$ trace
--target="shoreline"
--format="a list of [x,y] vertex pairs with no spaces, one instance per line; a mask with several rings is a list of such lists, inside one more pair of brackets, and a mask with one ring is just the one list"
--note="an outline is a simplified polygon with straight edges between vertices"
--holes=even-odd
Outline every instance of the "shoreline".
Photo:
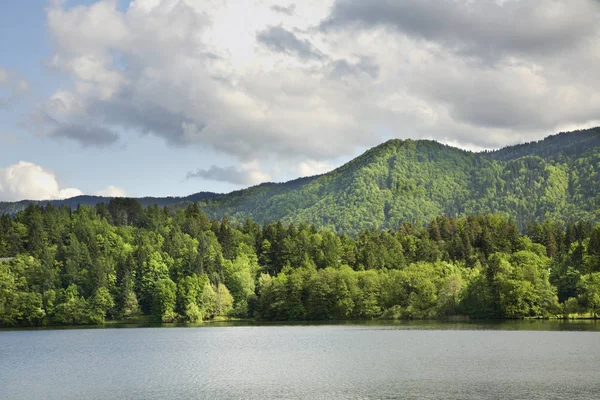
[[544,326],[552,327],[585,325],[586,326],[597,326],[600,332],[600,321],[591,317],[565,319],[561,318],[492,319],[423,319],[401,320],[382,319],[366,320],[329,320],[297,321],[269,321],[246,319],[230,319],[210,320],[199,323],[165,323],[150,321],[142,319],[130,320],[111,320],[103,324],[87,325],[51,325],[32,327],[0,327],[0,332],[13,331],[59,330],[118,329],[161,328],[189,328],[212,327],[253,327],[320,326],[377,326],[427,328],[433,329],[447,327],[462,328],[466,330],[470,327],[476,330],[487,328],[494,330],[529,330],[520,328],[532,327],[536,323],[540,329]]

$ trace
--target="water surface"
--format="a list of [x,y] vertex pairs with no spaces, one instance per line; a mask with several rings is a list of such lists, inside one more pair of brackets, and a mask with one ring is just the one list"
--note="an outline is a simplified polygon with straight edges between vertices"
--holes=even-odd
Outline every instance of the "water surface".
[[476,324],[438,323],[236,326],[217,326],[160,328],[0,331],[0,399],[235,399],[368,399],[600,399],[600,332],[594,322],[568,323],[533,323]]

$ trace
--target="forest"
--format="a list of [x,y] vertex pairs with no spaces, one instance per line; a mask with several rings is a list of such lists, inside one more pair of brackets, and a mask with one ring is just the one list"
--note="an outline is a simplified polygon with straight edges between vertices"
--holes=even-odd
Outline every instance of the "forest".
[[[221,219],[226,216],[232,224],[241,225],[249,218],[262,225],[274,223],[306,223],[355,236],[365,229],[394,229],[406,221],[422,225],[441,215],[460,218],[474,215],[502,213],[513,219],[522,233],[530,221],[542,223],[548,220],[563,224],[586,220],[600,222],[600,128],[556,134],[540,141],[507,147],[499,150],[474,153],[429,140],[389,140],[334,170],[322,175],[302,178],[282,183],[266,183],[225,194],[202,192],[179,198],[139,198],[139,202],[145,207],[155,205],[168,206],[171,211],[184,209],[195,202],[210,219]],[[101,202],[106,204],[111,199],[88,196],[80,196],[72,199],[52,201],[53,206],[67,205],[74,209],[78,204],[93,206]],[[31,200],[12,203],[0,203],[0,213],[14,215],[28,206]],[[44,207],[47,202],[36,202]]]
[[278,221],[261,225],[248,218],[242,223],[232,223],[227,217],[209,219],[195,203],[176,210],[155,206],[144,207],[134,199],[114,199],[107,203],[76,207],[32,204],[14,216],[3,215],[0,219],[0,326],[27,326],[100,324],[113,320],[138,320],[142,318],[159,322],[196,322],[227,318],[286,321],[297,320],[479,318],[594,317],[600,312],[600,225],[589,222],[526,222],[522,231],[514,219],[506,214],[485,214],[459,218],[440,216],[425,222],[402,223],[387,229],[365,228],[351,235],[310,224]]

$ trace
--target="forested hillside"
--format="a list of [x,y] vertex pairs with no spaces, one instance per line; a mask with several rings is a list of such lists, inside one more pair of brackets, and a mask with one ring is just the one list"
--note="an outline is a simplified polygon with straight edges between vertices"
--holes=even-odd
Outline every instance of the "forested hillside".
[[[232,222],[241,223],[250,218],[260,223],[280,221],[284,222],[307,223],[354,235],[364,228],[394,228],[405,222],[425,223],[440,215],[459,217],[478,214],[501,213],[515,220],[522,233],[529,222],[552,220],[559,222],[600,221],[600,127],[589,130],[558,134],[541,141],[509,147],[493,152],[473,153],[426,140],[392,140],[370,150],[340,168],[323,175],[299,179],[284,183],[268,183],[226,194],[200,193],[183,198],[146,198],[139,201],[145,206],[157,204],[176,211],[196,201],[202,212],[212,218],[229,217]],[[51,203],[56,206],[67,205],[107,203],[109,199],[85,196]],[[29,202],[16,203],[0,203],[0,212],[12,214],[24,209]]]
[[144,209],[136,200],[118,199],[93,207],[83,206],[76,208],[32,205],[12,218],[0,217],[0,326],[33,326],[51,324],[97,324],[109,319],[126,319],[144,316],[163,322],[196,322],[222,316],[274,320],[368,319],[377,318],[426,318],[464,316],[475,318],[509,318],[590,315],[600,312],[600,225],[580,222],[563,226],[550,222],[528,225],[527,235],[521,235],[513,221],[499,214],[456,219],[443,216],[430,220],[426,226],[403,223],[393,229],[363,230],[353,237],[313,225],[273,223],[262,226],[249,219],[237,226],[227,219],[209,220],[195,204],[174,212],[155,206]]
[[285,184],[267,184],[200,202],[202,210],[212,217],[227,215],[238,222],[250,217],[260,222],[278,221],[312,223],[341,232],[354,233],[366,228],[393,228],[404,222],[426,222],[439,215],[457,216],[492,213],[503,213],[515,219],[520,230],[524,230],[529,221],[543,221],[547,219],[564,222],[582,220],[599,221],[600,214],[600,128],[591,130],[559,134],[539,142],[510,147],[495,152],[473,153],[443,145],[433,141],[392,140],[372,149],[349,163],[327,174],[309,179],[290,187]]

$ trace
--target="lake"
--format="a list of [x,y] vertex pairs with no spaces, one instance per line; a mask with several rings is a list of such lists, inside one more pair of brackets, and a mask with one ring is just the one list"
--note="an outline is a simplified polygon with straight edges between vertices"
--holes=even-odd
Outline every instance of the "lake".
[[523,321],[498,324],[494,323],[351,323],[332,325],[208,325],[193,327],[114,329],[0,330],[0,399],[298,399],[593,399],[600,399],[600,328],[595,322]]

